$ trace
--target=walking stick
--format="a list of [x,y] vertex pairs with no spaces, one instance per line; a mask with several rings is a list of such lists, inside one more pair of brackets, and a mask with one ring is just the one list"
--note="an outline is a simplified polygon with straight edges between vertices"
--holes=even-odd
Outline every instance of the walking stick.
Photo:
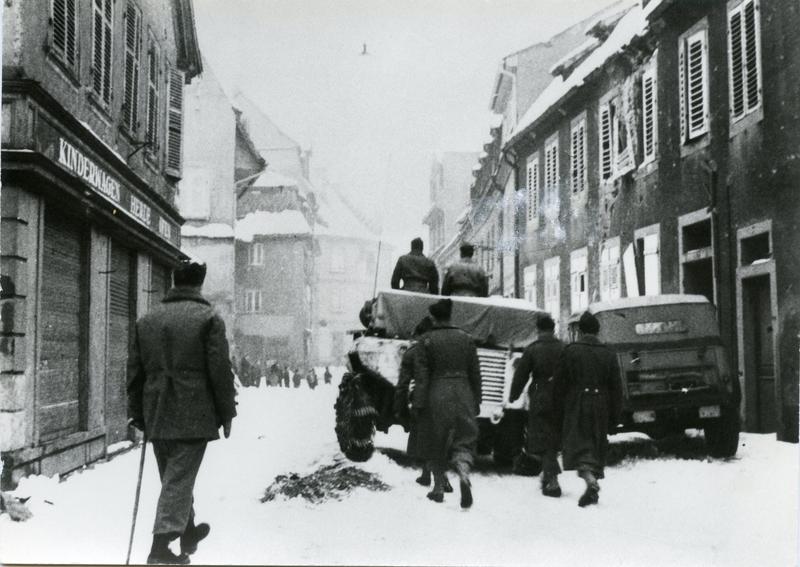
[[144,465],[146,450],[147,439],[146,435],[143,435],[141,454],[139,464],[138,476],[135,497],[129,542],[125,564],[129,565],[137,518],[138,508],[140,496]]

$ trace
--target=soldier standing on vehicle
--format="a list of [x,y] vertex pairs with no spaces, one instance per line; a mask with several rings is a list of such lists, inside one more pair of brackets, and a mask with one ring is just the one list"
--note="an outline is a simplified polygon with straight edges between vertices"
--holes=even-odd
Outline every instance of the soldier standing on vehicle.
[[478,435],[477,417],[480,405],[480,374],[477,350],[473,340],[467,333],[449,324],[453,305],[451,299],[443,299],[430,306],[429,310],[434,319],[434,328],[424,335],[418,359],[419,367],[415,374],[417,381],[412,401],[412,410],[416,414],[415,419],[422,420],[421,427],[430,427],[429,434],[420,435],[419,452],[428,462],[434,478],[434,487],[427,497],[435,502],[442,502],[444,495],[445,472],[449,461],[454,467],[460,479],[461,499],[461,508],[469,508],[473,502],[469,472],[474,459]]
[[331,383],[332,375],[330,371],[328,366],[325,366],[325,371],[323,375],[324,382],[325,384],[329,384]]
[[443,281],[441,293],[446,296],[461,296],[488,297],[488,278],[483,268],[473,262],[474,246],[468,243],[463,243],[460,247],[460,260],[452,264],[447,268]]
[[[398,259],[391,278],[391,289],[401,289],[408,291],[431,294],[435,295],[439,293],[439,277],[437,269],[433,261],[423,255],[423,240],[418,237],[411,240],[411,249],[409,253],[402,256]],[[402,288],[400,284],[402,279]]]
[[548,313],[536,319],[537,339],[526,348],[515,371],[508,401],[513,402],[521,395],[525,385],[531,380],[528,392],[530,403],[528,412],[527,445],[523,455],[535,462],[535,468],[542,471],[541,484],[542,493],[546,496],[557,497],[561,496],[561,489],[558,482],[558,475],[561,471],[557,458],[557,454],[560,442],[560,425],[556,420],[556,413],[553,404],[553,394],[554,376],[564,345],[554,334],[555,323]]
[[563,466],[565,470],[577,470],[578,474],[586,483],[586,490],[579,500],[579,506],[583,507],[598,503],[600,487],[597,480],[604,477],[608,433],[620,420],[622,400],[622,386],[616,355],[596,338],[600,328],[599,320],[588,312],[584,312],[579,321],[580,336],[577,341],[564,348],[557,371],[554,389],[554,403],[558,413],[562,415]]
[[[211,529],[207,523],[195,524],[193,502],[194,485],[208,442],[219,438],[218,428],[222,427],[225,439],[230,436],[232,418],[236,416],[234,382],[223,320],[200,293],[206,272],[205,264],[185,261],[173,272],[174,285],[159,306],[137,321],[127,366],[128,423],[144,432],[145,439],[152,442],[161,481],[161,490],[156,510],[152,545],[147,563],[189,564],[189,556]],[[169,548],[169,542],[180,537],[181,555],[175,555]]]

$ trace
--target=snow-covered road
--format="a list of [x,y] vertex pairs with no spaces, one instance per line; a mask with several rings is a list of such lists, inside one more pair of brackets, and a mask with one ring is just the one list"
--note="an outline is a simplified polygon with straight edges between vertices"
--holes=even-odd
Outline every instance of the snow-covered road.
[[[258,501],[277,475],[292,472],[307,474],[333,461],[338,452],[333,426],[334,386],[321,385],[318,389],[244,389],[230,439],[211,443],[195,491],[198,520],[212,523],[212,533],[192,558],[195,564],[330,564],[565,565],[784,566],[797,565],[798,446],[775,441],[773,435],[744,434],[737,458],[727,462],[697,458],[690,438],[685,460],[674,456],[655,458],[651,441],[637,436],[613,439],[624,459],[608,470],[599,506],[581,510],[576,504],[584,483],[571,473],[562,475],[563,498],[550,500],[538,492],[538,479],[511,476],[484,465],[474,479],[475,506],[466,512],[459,509],[457,491],[442,504],[430,503],[414,480],[417,472],[391,459],[392,451],[377,452],[369,462],[358,466],[376,474],[392,488],[385,493],[358,489],[341,500],[312,505],[301,499]],[[15,563],[124,563],[139,455],[137,449],[68,477],[64,482],[38,477],[23,480],[15,494],[32,497],[28,504],[35,516],[26,523],[12,523],[7,515],[0,516],[0,561]],[[132,562],[146,560],[158,489],[157,473],[152,452],[148,452]],[[378,447],[403,449],[406,435],[397,427],[387,435],[378,434]]]

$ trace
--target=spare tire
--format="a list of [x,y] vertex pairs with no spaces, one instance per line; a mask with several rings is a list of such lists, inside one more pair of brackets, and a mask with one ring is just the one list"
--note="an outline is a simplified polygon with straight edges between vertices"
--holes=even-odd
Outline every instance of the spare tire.
[[362,387],[362,375],[348,372],[343,375],[339,388],[339,393],[334,406],[336,419],[335,429],[340,449],[349,460],[357,462],[367,461],[373,455],[374,447],[375,421],[378,415],[371,400]]

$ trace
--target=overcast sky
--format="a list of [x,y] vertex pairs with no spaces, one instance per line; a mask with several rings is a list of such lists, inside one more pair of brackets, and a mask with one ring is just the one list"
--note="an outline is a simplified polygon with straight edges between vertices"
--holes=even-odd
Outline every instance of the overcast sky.
[[[446,0],[405,2],[394,0],[194,0],[201,49],[208,64],[229,92],[239,89],[261,107],[286,133],[313,151],[312,168],[323,168],[330,179],[339,183],[355,202],[382,221],[385,239],[403,251],[412,237],[428,235],[420,220],[428,208],[428,185],[432,153],[445,150],[481,151],[491,121],[488,106],[498,64],[503,56],[549,37],[612,2],[607,0]],[[363,42],[367,44],[368,56],[361,56]]]

